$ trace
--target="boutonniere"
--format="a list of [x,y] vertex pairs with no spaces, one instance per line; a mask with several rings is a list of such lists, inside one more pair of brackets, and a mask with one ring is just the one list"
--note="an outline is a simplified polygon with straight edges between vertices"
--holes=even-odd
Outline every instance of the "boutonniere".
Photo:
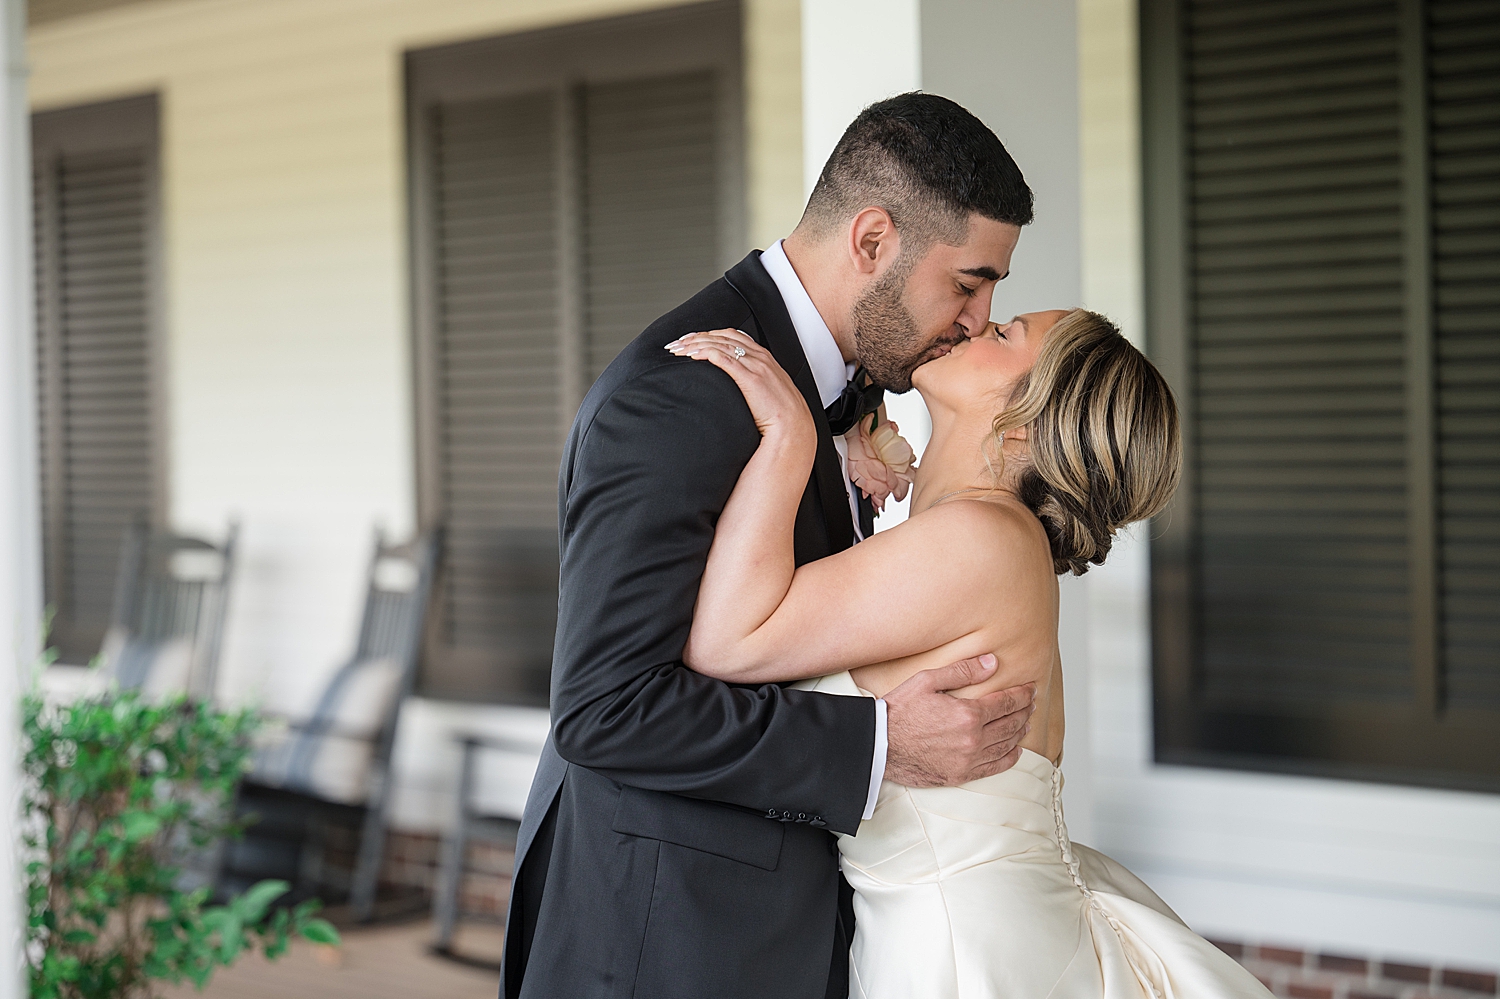
[[885,500],[893,494],[897,501],[905,499],[910,488],[915,455],[910,445],[899,433],[899,426],[885,418],[885,407],[881,406],[878,410],[859,420],[845,436],[848,447],[848,468],[851,480],[870,500],[877,512],[883,512]]

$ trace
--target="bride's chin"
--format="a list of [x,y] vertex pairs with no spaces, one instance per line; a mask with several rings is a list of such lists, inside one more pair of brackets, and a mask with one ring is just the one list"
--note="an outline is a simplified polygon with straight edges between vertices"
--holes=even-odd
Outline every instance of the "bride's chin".
[[915,368],[911,376],[911,383],[913,388],[926,399],[934,381],[931,369],[934,362],[930,361]]
[[944,395],[943,388],[947,381],[943,376],[943,372],[939,363],[940,359],[920,366],[912,374],[912,386],[929,406],[935,401],[941,400]]

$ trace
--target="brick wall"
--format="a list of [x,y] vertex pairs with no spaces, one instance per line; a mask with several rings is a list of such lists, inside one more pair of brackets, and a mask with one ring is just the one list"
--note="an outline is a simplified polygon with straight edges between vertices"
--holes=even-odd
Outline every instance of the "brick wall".
[[1216,945],[1252,972],[1278,996],[1284,999],[1473,999],[1500,995],[1496,971],[1401,963],[1345,954],[1318,953],[1290,947],[1214,941]]
[[[502,917],[508,902],[514,850],[487,843],[470,843],[467,851],[461,906],[467,912]],[[391,831],[388,836],[381,876],[382,884],[403,888],[418,888],[430,896],[436,887],[440,861],[441,839],[432,834]]]

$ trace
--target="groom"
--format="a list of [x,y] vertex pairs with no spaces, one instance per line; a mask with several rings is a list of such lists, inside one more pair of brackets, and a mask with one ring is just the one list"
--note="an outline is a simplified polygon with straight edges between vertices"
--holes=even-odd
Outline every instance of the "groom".
[[879,396],[855,376],[857,361],[880,388],[908,391],[913,368],[985,329],[995,283],[1006,275],[1021,226],[1032,220],[1032,193],[997,137],[959,105],[935,95],[907,94],[870,106],[851,125],[828,160],[796,231],[764,253],[756,252],[644,332],[607,368],[580,407],[565,449],[560,482],[561,583],[551,702],[553,725],[521,824],[502,975],[502,999],[769,999],[845,999],[852,912],[833,833],[852,833],[873,810],[882,777],[914,786],[954,785],[1004,770],[1015,762],[1031,710],[1032,688],[1017,688],[966,701],[946,693],[989,675],[992,656],[920,674],[879,701],[766,686],[734,686],[688,671],[680,660],[717,517],[760,438],[739,390],[720,370],[670,355],[663,346],[687,332],[737,326],[768,347],[804,394],[820,432],[819,451],[794,524],[798,565],[838,552],[873,532],[871,504],[849,485],[842,434]]

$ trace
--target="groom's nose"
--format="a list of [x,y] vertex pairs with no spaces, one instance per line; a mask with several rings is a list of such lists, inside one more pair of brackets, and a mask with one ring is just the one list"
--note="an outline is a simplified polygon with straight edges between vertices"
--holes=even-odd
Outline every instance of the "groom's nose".
[[992,288],[986,288],[969,299],[955,322],[965,330],[966,337],[973,338],[982,335],[988,325],[992,299]]

